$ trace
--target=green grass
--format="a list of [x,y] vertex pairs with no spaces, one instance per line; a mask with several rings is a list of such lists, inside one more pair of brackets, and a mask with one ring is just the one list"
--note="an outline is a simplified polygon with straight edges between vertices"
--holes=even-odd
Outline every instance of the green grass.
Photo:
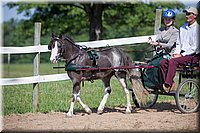
[[[60,82],[55,82],[41,83],[39,86],[39,90],[38,111],[41,112],[60,111],[62,112],[68,110],[70,105],[70,101],[72,89],[72,86],[71,81],[58,81]],[[4,86],[2,86],[3,92],[3,109],[4,115],[5,115],[30,112],[32,111],[32,84],[27,85]],[[97,80],[93,83],[89,82],[85,82],[85,86],[81,88],[81,95],[82,101],[86,103],[90,108],[97,108],[103,96],[104,92],[104,87],[101,81]],[[126,98],[124,93],[119,84],[116,80],[112,80],[111,83],[112,88],[112,92],[106,105],[107,107],[120,106],[125,106],[126,104]],[[81,110],[83,109],[78,103],[74,106],[75,110]]]
[[[38,112],[44,112],[59,111],[63,112],[68,110],[70,105],[70,100],[72,92],[72,84],[70,80],[66,81],[60,81],[54,82],[40,83],[39,86]],[[21,114],[29,112],[32,112],[32,92],[33,84],[25,84],[27,85],[22,85],[2,86],[3,94],[3,111],[4,115],[15,114]],[[88,82],[84,82],[84,87],[81,87],[81,98],[83,102],[87,104],[91,108],[96,109],[100,103],[103,97],[104,93],[104,86],[101,80],[95,80],[94,83]],[[106,107],[125,106],[126,104],[126,99],[125,94],[120,85],[118,81],[114,77],[111,81],[111,85],[112,91],[107,103],[106,102]],[[3,71],[4,69],[3,77],[17,77],[32,76],[32,64],[11,64],[10,69],[9,75],[5,75],[8,67],[4,64]],[[53,70],[52,67],[57,65],[45,64],[41,64],[40,69],[40,75],[45,74],[58,73],[58,70]],[[164,101],[175,98],[168,96],[159,96],[158,102],[160,101]],[[83,108],[76,102],[74,109],[77,110],[82,110]],[[64,70],[60,70],[60,73],[65,71]]]

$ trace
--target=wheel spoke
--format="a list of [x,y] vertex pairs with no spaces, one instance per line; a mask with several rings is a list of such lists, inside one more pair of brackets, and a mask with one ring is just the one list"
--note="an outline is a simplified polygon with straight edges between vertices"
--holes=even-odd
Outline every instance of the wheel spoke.
[[196,81],[192,79],[186,79],[185,81],[181,82],[179,86],[178,87],[176,95],[176,103],[180,111],[184,113],[188,113],[197,111],[199,104],[199,99],[198,95],[199,91],[199,87]]

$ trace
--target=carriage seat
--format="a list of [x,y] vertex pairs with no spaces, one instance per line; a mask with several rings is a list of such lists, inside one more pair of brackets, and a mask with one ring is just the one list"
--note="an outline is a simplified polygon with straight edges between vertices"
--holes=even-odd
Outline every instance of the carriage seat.
[[200,63],[198,62],[196,63],[188,63],[188,64],[183,66],[183,65],[178,67],[177,70],[180,71],[189,71],[200,70]]
[[198,74],[200,71],[200,66],[199,62],[195,63],[188,63],[188,64],[184,66],[180,66],[177,68],[177,72],[178,71],[180,75],[178,76],[181,76],[185,78],[194,78],[199,77],[199,74]]

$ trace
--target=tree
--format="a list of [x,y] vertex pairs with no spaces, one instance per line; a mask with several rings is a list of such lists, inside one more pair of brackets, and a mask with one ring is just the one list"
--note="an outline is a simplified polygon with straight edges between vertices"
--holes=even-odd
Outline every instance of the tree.
[[[68,29],[76,27],[76,29],[83,29],[79,26],[89,27],[89,40],[93,41],[101,39],[102,25],[102,18],[101,20],[103,10],[105,6],[104,4],[77,4],[79,3],[71,4],[65,4],[67,3],[59,4],[48,3],[38,4],[28,4],[20,3],[18,4],[9,4],[7,5],[11,8],[18,6],[18,13],[21,13],[25,11],[25,15],[29,16],[31,15],[30,10],[30,9],[34,8],[35,12],[31,17],[31,21],[39,21],[44,23],[48,21],[49,22],[51,22],[43,28],[47,29],[52,28],[54,31],[57,30],[64,32]],[[67,22],[68,22],[72,25],[64,25],[66,26],[60,25],[56,25],[57,23],[61,23],[63,24]],[[90,21],[87,21],[87,17],[88,19]],[[69,18],[70,19],[72,20],[70,22]],[[76,32],[80,33],[81,31],[80,32],[76,31]]]
[[[117,3],[111,4],[105,3],[107,4],[99,3],[61,3],[53,4],[55,3],[32,4],[28,3],[8,4],[10,8],[18,6],[18,12],[21,13],[25,11],[26,15],[30,15],[30,9],[35,8],[35,13],[31,16],[31,21],[35,21],[48,22],[45,28],[49,30],[49,28],[55,29],[63,32],[69,29],[72,30],[75,28],[81,30],[80,32],[74,31],[79,33],[83,30],[80,26],[84,26],[89,27],[89,30],[87,29],[89,33],[89,39],[90,41],[102,39],[103,31],[103,19],[109,21],[106,19],[113,19],[112,16],[121,20],[119,24],[127,24],[132,27],[131,25],[137,24],[141,24],[140,28],[144,27],[145,22],[153,24],[152,20],[154,16],[155,12],[154,12],[156,8],[164,7],[165,8],[172,8],[172,9],[176,8],[178,9],[183,7],[183,4],[181,4],[176,1],[169,3],[163,3],[159,2],[155,3],[145,4],[141,2],[132,4],[130,3]],[[105,10],[109,10],[110,15],[105,13],[105,17],[104,14]],[[71,25],[62,25],[67,22]],[[60,26],[60,23],[64,23],[62,24]],[[59,25],[55,24],[59,23]],[[111,23],[114,24],[116,23]]]
[[106,6],[107,5],[101,4],[83,4],[85,12],[88,14],[88,18],[90,23],[89,26],[89,33],[90,39],[88,39],[92,41],[101,39],[102,29],[102,15],[103,11]]
[[[185,8],[183,4],[174,2],[168,3],[152,3],[146,4],[142,3],[112,3],[71,3],[8,3],[9,8],[18,7],[18,13],[25,13],[25,15],[32,17],[28,20],[24,20],[16,21],[14,20],[4,23],[4,41],[6,46],[22,46],[33,45],[34,30],[33,26],[35,22],[42,22],[42,31],[41,44],[48,44],[51,36],[51,32],[62,33],[66,33],[73,37],[76,42],[81,41],[116,38],[150,35],[154,34],[154,26],[155,12],[157,8],[168,9],[166,8],[175,9],[180,9]],[[131,53],[130,55],[134,59],[141,60],[136,57],[142,57],[141,53]],[[178,24],[183,21],[184,21],[183,17],[176,17],[182,21],[177,20]],[[134,49],[136,48],[128,45],[127,49]],[[34,13],[31,15],[31,9],[34,9]],[[138,48],[144,49],[145,45]],[[44,56],[44,59],[48,56]]]

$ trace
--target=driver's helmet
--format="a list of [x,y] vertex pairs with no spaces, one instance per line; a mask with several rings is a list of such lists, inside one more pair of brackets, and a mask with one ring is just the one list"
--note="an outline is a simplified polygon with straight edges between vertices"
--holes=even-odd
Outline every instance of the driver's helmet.
[[175,20],[176,15],[174,11],[170,9],[169,9],[163,12],[163,18],[171,18]]

